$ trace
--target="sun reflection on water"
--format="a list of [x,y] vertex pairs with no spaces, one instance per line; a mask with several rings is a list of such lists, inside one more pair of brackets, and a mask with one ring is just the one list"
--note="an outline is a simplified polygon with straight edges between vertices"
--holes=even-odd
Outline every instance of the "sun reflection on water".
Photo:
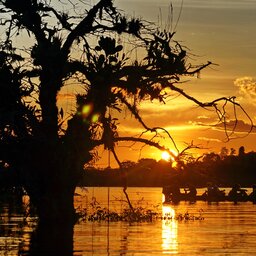
[[171,250],[171,253],[178,253],[178,224],[176,219],[175,221],[175,212],[173,208],[171,206],[163,205],[162,208],[163,219],[162,222],[162,248],[164,253],[170,252]]

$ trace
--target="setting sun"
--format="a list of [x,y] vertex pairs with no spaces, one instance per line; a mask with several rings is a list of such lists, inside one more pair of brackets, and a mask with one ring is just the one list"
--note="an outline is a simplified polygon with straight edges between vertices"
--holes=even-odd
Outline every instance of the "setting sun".
[[166,161],[170,161],[171,159],[171,155],[166,151],[164,151],[163,153],[162,151],[161,158]]

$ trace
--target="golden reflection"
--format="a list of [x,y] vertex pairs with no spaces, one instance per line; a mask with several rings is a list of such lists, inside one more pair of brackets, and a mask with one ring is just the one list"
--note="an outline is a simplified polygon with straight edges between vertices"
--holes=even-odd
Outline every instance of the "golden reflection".
[[163,219],[162,222],[162,245],[163,253],[171,252],[172,253],[178,253],[178,224],[176,219],[175,221],[175,213],[174,209],[170,206],[163,205],[162,208]]

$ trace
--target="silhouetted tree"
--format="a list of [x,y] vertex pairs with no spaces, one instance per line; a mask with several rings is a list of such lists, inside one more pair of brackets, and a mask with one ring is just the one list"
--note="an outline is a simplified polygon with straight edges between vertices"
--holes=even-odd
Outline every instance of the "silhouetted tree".
[[239,149],[238,157],[239,155],[239,157],[243,157],[245,154],[245,150],[244,146],[241,146]]
[[226,158],[228,156],[229,152],[229,151],[226,147],[222,147],[220,153],[220,157],[222,160]]
[[[222,98],[209,102],[201,102],[186,93],[179,85],[180,75],[196,75],[211,62],[204,65],[194,66],[187,62],[187,53],[178,42],[173,41],[174,33],[162,32],[151,25],[134,18],[129,19],[115,8],[111,0],[102,0],[82,13],[81,8],[82,1],[65,1],[70,12],[66,12],[58,5],[63,5],[63,1],[28,0],[0,0],[1,30],[6,30],[6,37],[1,40],[0,47],[0,160],[15,170],[36,209],[41,221],[51,223],[70,223],[74,220],[73,194],[82,172],[84,164],[89,162],[94,156],[94,149],[101,145],[113,153],[118,163],[122,166],[115,151],[116,144],[120,141],[132,141],[146,144],[168,151],[158,143],[155,135],[151,141],[140,137],[121,137],[118,133],[118,120],[113,114],[127,108],[143,128],[145,132],[157,133],[164,130],[172,141],[171,135],[165,130],[159,127],[148,127],[144,122],[138,110],[138,102],[144,100],[158,100],[162,103],[168,95],[167,90],[178,93],[201,107],[213,107],[219,115],[220,121],[225,121],[225,108],[228,102],[238,106],[234,98]],[[77,97],[77,107],[75,113],[66,121],[67,115],[57,105],[57,97],[62,87],[66,85],[69,80],[85,89]],[[121,34],[128,34],[136,47],[141,47],[146,56],[139,61],[130,59],[123,51],[123,46],[114,39]],[[223,106],[217,106],[223,100]]]
[[231,148],[230,151],[230,156],[235,156],[236,154],[236,150],[233,148]]
[[122,164],[123,169],[127,169],[128,171],[136,166],[136,163],[132,161],[128,160],[127,161],[123,161]]

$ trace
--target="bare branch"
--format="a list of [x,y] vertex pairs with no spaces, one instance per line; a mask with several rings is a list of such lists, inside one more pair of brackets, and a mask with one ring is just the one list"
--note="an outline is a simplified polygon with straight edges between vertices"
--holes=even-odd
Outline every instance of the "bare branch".
[[114,138],[115,143],[116,142],[123,141],[130,141],[142,143],[146,144],[150,146],[152,146],[162,151],[167,151],[175,160],[177,156],[171,151],[167,148],[163,146],[162,147],[159,143],[148,140],[143,138],[127,137],[116,137],[118,138]]
[[168,136],[171,140],[177,152],[179,152],[179,151],[175,142],[173,138],[170,134],[165,128],[161,127],[151,127],[153,128],[148,127],[142,119],[135,105],[133,106],[125,99],[121,93],[119,93],[118,96],[123,103],[127,106],[130,111],[139,122],[146,130],[146,132],[155,132],[157,135],[158,130],[161,130],[168,135]]

